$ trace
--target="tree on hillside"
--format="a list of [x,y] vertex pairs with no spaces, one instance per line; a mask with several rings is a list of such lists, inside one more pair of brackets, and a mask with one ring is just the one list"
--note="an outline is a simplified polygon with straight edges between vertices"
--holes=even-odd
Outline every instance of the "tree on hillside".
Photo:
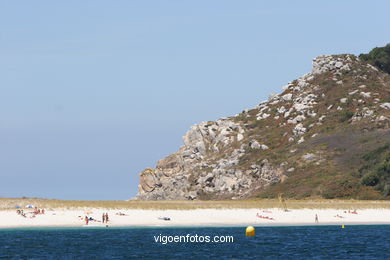
[[390,74],[390,44],[385,45],[387,46],[381,47],[377,47],[373,49],[367,54],[360,54],[359,57],[363,60],[373,65],[381,70]]

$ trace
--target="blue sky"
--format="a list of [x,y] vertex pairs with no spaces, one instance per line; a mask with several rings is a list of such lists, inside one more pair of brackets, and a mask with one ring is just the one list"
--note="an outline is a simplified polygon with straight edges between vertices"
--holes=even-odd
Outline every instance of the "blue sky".
[[360,53],[390,42],[388,31],[390,23],[390,1],[179,1],[10,1],[0,1],[0,197],[19,197],[23,196],[68,199],[127,199],[136,195],[139,171],[147,167],[154,167],[157,160],[177,150],[182,144],[182,137],[192,124],[234,114],[256,105],[270,94],[280,92],[281,86],[309,71],[313,57],[323,54]]

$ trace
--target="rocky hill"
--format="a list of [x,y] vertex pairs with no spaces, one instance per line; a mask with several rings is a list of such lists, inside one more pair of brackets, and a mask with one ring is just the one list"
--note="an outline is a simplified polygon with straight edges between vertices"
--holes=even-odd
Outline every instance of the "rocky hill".
[[193,125],[184,136],[184,145],[175,153],[159,161],[154,169],[148,168],[140,173],[139,192],[136,199],[158,200],[163,199],[235,199],[253,197],[277,197],[281,192],[287,197],[302,198],[306,197],[374,199],[387,198],[390,194],[390,128],[390,75],[382,71],[353,55],[323,55],[314,59],[311,72],[283,86],[283,92],[272,96],[252,109],[246,110],[235,116]]

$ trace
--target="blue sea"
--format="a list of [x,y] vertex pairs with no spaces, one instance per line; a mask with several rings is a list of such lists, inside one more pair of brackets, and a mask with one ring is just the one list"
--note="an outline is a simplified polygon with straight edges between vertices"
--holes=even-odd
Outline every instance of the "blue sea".
[[[4,229],[0,230],[0,259],[143,259],[285,259],[390,259],[390,225],[369,225],[361,226],[316,226],[256,227],[256,237],[245,237],[245,227],[210,227],[144,228],[54,228]],[[223,243],[212,242],[215,236],[226,239],[233,237],[233,241]],[[173,240],[175,236],[182,239],[192,238],[193,242],[168,242],[168,238]],[[202,238],[210,237],[210,242],[198,242]],[[198,243],[193,239],[197,236]]]

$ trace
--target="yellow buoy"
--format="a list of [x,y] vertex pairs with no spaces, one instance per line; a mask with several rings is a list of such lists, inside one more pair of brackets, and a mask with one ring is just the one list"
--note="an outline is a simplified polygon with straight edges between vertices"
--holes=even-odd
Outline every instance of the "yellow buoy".
[[255,236],[255,228],[252,226],[248,226],[246,229],[246,236],[251,237]]

